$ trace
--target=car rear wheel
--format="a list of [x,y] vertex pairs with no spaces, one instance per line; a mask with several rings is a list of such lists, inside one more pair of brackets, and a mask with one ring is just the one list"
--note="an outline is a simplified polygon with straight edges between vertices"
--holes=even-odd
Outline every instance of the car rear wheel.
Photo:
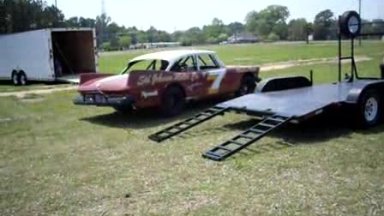
[[176,86],[172,86],[167,89],[162,96],[161,111],[163,115],[168,117],[177,115],[177,114],[181,113],[184,107],[185,102],[185,98],[184,93],[181,88],[180,88]]
[[256,85],[256,81],[255,77],[250,75],[247,75],[243,77],[239,88],[235,94],[237,97],[240,96],[247,94],[252,93],[255,91]]

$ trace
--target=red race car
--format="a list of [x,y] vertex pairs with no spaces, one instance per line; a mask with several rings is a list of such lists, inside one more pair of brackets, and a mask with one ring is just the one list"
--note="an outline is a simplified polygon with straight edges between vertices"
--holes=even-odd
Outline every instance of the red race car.
[[186,101],[193,100],[197,100],[213,96],[235,94],[238,96],[253,92],[258,81],[259,67],[225,67],[213,51],[201,50],[174,50],[151,53],[139,56],[131,60],[121,74],[117,75],[105,74],[81,74],[78,92],[81,94],[74,99],[74,104],[81,105],[112,106],[115,110],[124,112],[130,110],[151,107],[159,107],[162,113],[168,116],[176,115],[181,112]]

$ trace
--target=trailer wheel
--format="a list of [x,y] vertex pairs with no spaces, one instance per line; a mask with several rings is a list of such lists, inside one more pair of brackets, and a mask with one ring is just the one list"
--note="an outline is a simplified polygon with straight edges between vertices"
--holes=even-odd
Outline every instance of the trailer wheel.
[[11,78],[12,82],[15,86],[20,85],[19,81],[18,74],[16,71],[12,71],[12,73]]
[[371,90],[366,91],[361,97],[359,101],[358,108],[358,124],[360,127],[367,128],[378,124],[380,120],[381,114],[382,102],[380,97],[377,91]]
[[21,85],[27,85],[28,82],[26,74],[22,71],[21,70],[18,74],[18,78],[20,86]]
[[247,75],[243,77],[239,88],[236,92],[235,95],[238,97],[246,94],[253,93],[255,91],[256,85],[256,80],[254,76],[250,75]]
[[176,86],[170,86],[164,93],[162,97],[161,106],[161,111],[164,116],[169,117],[174,116],[182,112],[185,102],[185,98],[184,93],[180,87]]

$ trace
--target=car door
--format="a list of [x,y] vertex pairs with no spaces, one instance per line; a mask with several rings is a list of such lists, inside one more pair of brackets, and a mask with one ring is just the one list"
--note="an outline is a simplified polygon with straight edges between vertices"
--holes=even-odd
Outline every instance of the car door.
[[221,85],[226,73],[226,69],[222,64],[222,63],[217,60],[216,56],[212,53],[201,53],[201,54],[196,55],[198,68],[200,72],[205,78],[205,94],[210,95],[219,94]]
[[181,57],[180,59],[176,61],[172,67],[171,66],[170,71],[174,73],[175,77],[175,80],[179,80],[179,81],[183,86],[186,92],[188,98],[192,99],[193,98],[197,98],[204,94],[205,89],[204,83],[205,85],[205,79],[202,75],[198,70],[196,59],[196,55],[189,55],[187,56]]

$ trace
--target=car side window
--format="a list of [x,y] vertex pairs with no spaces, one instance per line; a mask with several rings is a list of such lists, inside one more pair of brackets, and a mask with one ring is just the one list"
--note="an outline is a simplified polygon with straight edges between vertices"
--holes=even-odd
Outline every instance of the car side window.
[[161,60],[155,59],[153,60],[142,60],[131,62],[128,65],[122,72],[124,75],[124,73],[128,73],[132,71],[152,70],[165,70],[169,64],[168,61],[164,60]]
[[210,54],[201,54],[196,58],[199,60],[197,60],[201,70],[213,69],[220,68],[220,67],[214,56]]
[[190,55],[192,56],[187,56],[182,58],[175,62],[175,63],[170,70],[170,71],[177,72],[182,72],[197,71],[197,65],[194,56]]

